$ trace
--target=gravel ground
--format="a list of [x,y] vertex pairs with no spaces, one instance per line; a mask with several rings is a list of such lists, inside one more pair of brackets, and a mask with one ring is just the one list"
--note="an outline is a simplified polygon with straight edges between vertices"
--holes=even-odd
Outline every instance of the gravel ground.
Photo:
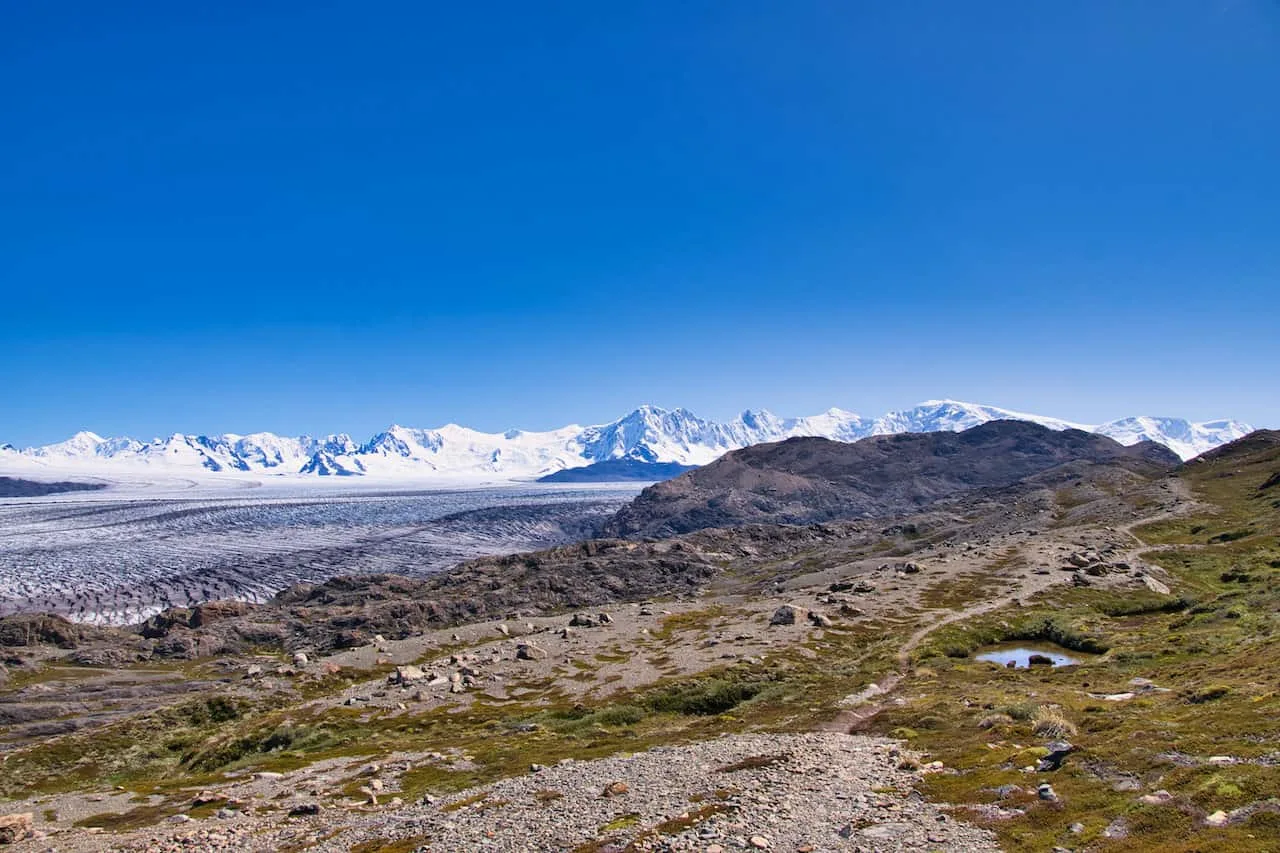
[[326,810],[313,817],[291,818],[243,815],[229,820],[214,819],[123,837],[78,838],[73,846],[27,848],[85,851],[105,849],[151,853],[197,850],[279,850],[294,845],[317,851],[344,851],[362,843],[403,844],[395,850],[452,851],[690,851],[773,850],[796,851],[999,851],[991,833],[953,819],[944,806],[924,801],[911,791],[916,773],[898,769],[904,754],[894,741],[831,733],[785,735],[732,735],[700,743],[587,762],[568,761],[429,803],[357,812]]

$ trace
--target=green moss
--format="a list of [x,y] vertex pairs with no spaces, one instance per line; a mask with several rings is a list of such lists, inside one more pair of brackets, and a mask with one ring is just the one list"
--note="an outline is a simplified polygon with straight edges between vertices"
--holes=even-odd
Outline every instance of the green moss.
[[600,827],[599,831],[603,833],[613,832],[634,827],[640,822],[641,814],[633,812],[617,816],[612,820]]

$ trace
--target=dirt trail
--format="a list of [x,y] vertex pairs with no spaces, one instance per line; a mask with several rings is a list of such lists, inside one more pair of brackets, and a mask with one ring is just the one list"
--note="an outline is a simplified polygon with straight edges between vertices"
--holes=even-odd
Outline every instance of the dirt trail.
[[[888,698],[909,672],[911,654],[932,634],[943,627],[992,612],[1064,581],[1060,578],[1042,575],[1028,575],[1021,579],[1017,589],[1006,594],[967,606],[957,611],[933,610],[920,618],[929,620],[910,635],[896,654],[897,669],[881,677],[858,693],[846,698],[846,707],[817,728],[822,731],[851,732],[881,712],[892,701]],[[1170,484],[1176,504],[1173,508],[1160,513],[1132,520],[1116,527],[1117,531],[1133,539],[1135,545],[1124,553],[1123,560],[1138,561],[1142,553],[1150,550],[1151,546],[1142,541],[1133,531],[1138,526],[1186,515],[1199,505],[1183,482],[1174,479]],[[1028,563],[1051,558],[1051,542],[1030,547],[1030,542],[1019,548],[1018,556],[1026,558]]]
[[878,679],[858,694],[846,698],[845,702],[852,706],[841,710],[835,717],[818,727],[822,731],[850,732],[856,727],[878,714],[886,705],[885,697],[893,692],[910,671],[910,655],[930,634],[947,625],[981,615],[1014,603],[1022,597],[1048,587],[1057,582],[1053,580],[1034,582],[1039,579],[1037,575],[1034,580],[1027,578],[1015,591],[953,611],[933,610],[921,617],[930,620],[911,634],[896,654],[897,668]]

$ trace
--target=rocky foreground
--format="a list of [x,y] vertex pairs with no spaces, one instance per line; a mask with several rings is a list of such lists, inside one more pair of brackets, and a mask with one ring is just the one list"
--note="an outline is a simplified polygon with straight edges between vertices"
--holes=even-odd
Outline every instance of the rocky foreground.
[[[551,767],[534,766],[528,774],[390,811],[326,811],[306,794],[327,775],[309,770],[245,784],[242,791],[227,789],[219,795],[239,804],[266,785],[288,799],[292,816],[283,821],[255,817],[250,810],[222,809],[219,819],[196,823],[180,818],[163,831],[149,830],[112,840],[110,849],[143,853],[196,850],[272,851],[303,848],[318,851],[378,849],[401,841],[399,849],[429,851],[598,851],[653,850],[719,852],[729,850],[835,851],[999,851],[992,834],[957,820],[949,811],[914,794],[918,762],[893,740],[818,733],[789,735],[735,735],[681,747],[659,747],[643,753],[591,761],[566,760]],[[15,849],[74,851],[102,850],[100,837],[48,843],[31,840]],[[364,767],[370,799],[395,800],[396,790],[379,779],[380,765]]]

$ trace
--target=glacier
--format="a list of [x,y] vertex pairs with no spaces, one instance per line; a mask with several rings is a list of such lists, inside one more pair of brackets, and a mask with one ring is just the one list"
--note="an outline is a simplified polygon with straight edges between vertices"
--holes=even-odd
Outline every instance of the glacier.
[[764,410],[748,410],[726,422],[704,419],[683,408],[667,409],[646,404],[610,423],[588,426],[571,425],[553,430],[486,433],[452,424],[430,430],[393,425],[360,445],[347,434],[289,437],[266,432],[209,436],[178,433],[146,442],[127,437],[105,438],[87,430],[56,444],[20,450],[10,445],[0,445],[0,472],[22,476],[50,475],[176,477],[196,479],[361,477],[373,480],[431,483],[518,482],[611,459],[702,465],[733,449],[798,436],[817,436],[848,442],[875,435],[909,432],[959,431],[993,420],[1010,419],[1034,422],[1055,430],[1078,429],[1106,435],[1126,445],[1149,439],[1167,446],[1185,460],[1248,434],[1253,428],[1234,419],[1195,423],[1175,418],[1138,416],[1092,425],[954,400],[934,400],[872,418],[835,407],[812,417],[783,418]]

